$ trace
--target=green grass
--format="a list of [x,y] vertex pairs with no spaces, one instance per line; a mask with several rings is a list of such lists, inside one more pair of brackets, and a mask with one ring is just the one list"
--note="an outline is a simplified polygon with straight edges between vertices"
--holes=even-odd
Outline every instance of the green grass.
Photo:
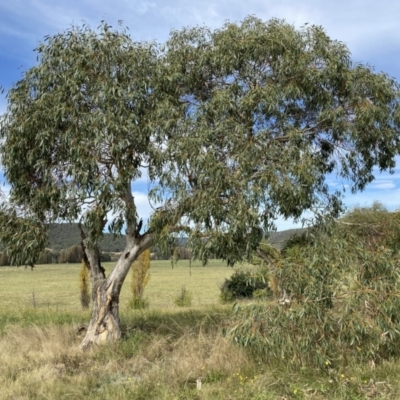
[[[304,368],[295,371],[284,363],[273,365],[262,364],[221,334],[231,323],[231,305],[222,305],[218,303],[219,284],[234,271],[218,262],[212,262],[207,268],[193,263],[190,274],[188,262],[181,262],[171,270],[170,262],[154,261],[151,267],[151,277],[145,292],[150,301],[150,309],[135,311],[128,308],[129,292],[129,276],[122,293],[121,316],[123,339],[116,344],[100,347],[84,353],[77,349],[82,336],[75,333],[77,327],[88,322],[91,312],[81,310],[79,303],[78,284],[79,265],[53,265],[39,266],[35,271],[4,267],[0,269],[0,399],[40,400],[45,399],[95,399],[220,400],[331,399],[400,399],[400,363],[396,361],[385,362],[379,365],[349,365],[344,371],[328,368],[323,371]],[[183,285],[193,294],[193,306],[185,308],[178,307],[173,303]],[[202,379],[201,391],[196,388],[196,379]],[[31,294],[35,292],[35,303]]]
[[[80,264],[48,264],[46,265],[38,265],[33,271],[20,267],[0,267],[0,303],[3,307],[20,309],[25,307],[48,308],[56,310],[68,310],[73,311],[80,310],[79,289],[79,278]],[[225,279],[233,273],[233,269],[221,262],[212,260],[205,268],[198,262],[192,262],[191,269],[187,260],[181,260],[172,269],[170,261],[152,261],[150,269],[150,279],[145,291],[145,297],[149,299],[150,308],[175,308],[174,300],[179,294],[183,285],[193,294],[192,303],[194,307],[218,303],[219,293],[219,287]],[[122,309],[126,307],[131,296],[129,287],[130,275],[128,275],[121,294],[121,305]],[[115,263],[105,263],[106,272],[110,271]]]

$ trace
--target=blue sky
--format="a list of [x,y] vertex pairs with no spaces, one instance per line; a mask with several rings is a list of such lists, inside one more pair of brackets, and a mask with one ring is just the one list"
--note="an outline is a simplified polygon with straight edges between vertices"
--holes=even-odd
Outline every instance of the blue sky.
[[[151,40],[164,41],[172,29],[179,29],[184,26],[206,25],[212,28],[220,27],[226,20],[240,21],[250,14],[265,20],[272,18],[282,18],[298,27],[306,23],[323,26],[330,37],[344,42],[349,48],[352,54],[353,61],[367,63],[377,71],[384,71],[400,82],[400,2],[393,0],[335,0],[278,0],[220,0],[216,1],[196,0],[158,0],[152,1],[130,0],[68,0],[15,0],[0,2],[0,85],[7,89],[21,77],[21,73],[35,64],[36,56],[33,50],[45,35],[52,34],[62,31],[74,24],[85,22],[93,27],[97,27],[102,19],[115,26],[121,19],[124,25],[129,27],[131,35],[135,40]],[[377,172],[375,181],[363,192],[353,195],[348,191],[345,195],[345,202],[350,207],[356,205],[367,206],[377,199],[392,210],[400,207],[400,158],[394,175]],[[147,188],[146,175],[133,188],[139,212],[146,219],[151,211],[146,194]],[[278,230],[294,227],[292,221],[277,220]],[[0,96],[0,115],[6,110],[6,102],[4,96]],[[343,183],[339,182],[332,177],[329,184],[333,187],[342,187]],[[4,177],[0,174],[0,180]]]

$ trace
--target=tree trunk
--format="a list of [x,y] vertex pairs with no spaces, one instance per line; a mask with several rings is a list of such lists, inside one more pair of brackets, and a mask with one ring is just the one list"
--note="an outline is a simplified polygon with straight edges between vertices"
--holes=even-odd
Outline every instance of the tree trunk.
[[[119,314],[119,299],[122,286],[132,264],[139,255],[145,250],[151,246],[152,240],[151,235],[147,235],[139,238],[135,243],[129,243],[124,251],[121,255],[116,265],[107,279],[95,280],[97,286],[93,288],[93,309],[91,319],[85,336],[79,348],[85,350],[89,349],[93,344],[98,345],[117,341],[121,338],[121,334]],[[91,271],[97,270],[91,266]]]
[[107,280],[97,287],[95,296],[93,300],[93,307],[91,319],[85,336],[79,348],[86,351],[88,349],[94,344],[98,345],[118,341],[121,337],[121,333],[119,315],[119,293],[115,294],[115,286],[120,284],[114,281],[107,285]]

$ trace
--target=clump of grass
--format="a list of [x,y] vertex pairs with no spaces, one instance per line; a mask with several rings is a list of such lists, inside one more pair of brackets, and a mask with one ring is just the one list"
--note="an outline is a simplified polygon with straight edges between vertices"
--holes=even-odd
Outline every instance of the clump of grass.
[[182,307],[190,307],[192,304],[192,293],[186,289],[187,288],[183,285],[182,285],[180,293],[175,299],[174,301],[177,306]]
[[149,307],[149,301],[147,298],[139,297],[133,297],[129,300],[128,307],[136,310],[145,309]]

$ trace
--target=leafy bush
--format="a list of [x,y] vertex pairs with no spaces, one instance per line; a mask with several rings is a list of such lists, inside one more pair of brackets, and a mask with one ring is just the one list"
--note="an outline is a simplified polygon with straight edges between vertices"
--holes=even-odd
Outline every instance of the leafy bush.
[[[274,277],[287,295],[284,300],[273,304],[257,303],[246,306],[236,305],[234,310],[236,320],[229,332],[236,342],[248,348],[254,354],[270,362],[283,362],[299,368],[306,365],[319,368],[341,368],[354,361],[365,362],[377,362],[400,357],[400,318],[398,314],[400,307],[400,256],[395,243],[393,248],[389,247],[396,225],[397,213],[383,213],[381,209],[377,210],[366,210],[367,222],[363,222],[362,215],[357,214],[357,222],[349,222],[351,215],[338,223],[331,223],[312,230],[309,237],[298,240],[285,250],[279,266],[274,272]],[[392,226],[385,224],[390,216]]]
[[181,288],[181,291],[179,295],[175,298],[174,302],[177,306],[182,307],[190,307],[192,303],[192,293],[186,289],[187,288],[183,285]]
[[267,284],[269,275],[267,270],[265,268],[261,268],[256,271],[249,271],[237,270],[230,278],[225,280],[220,289],[220,298],[222,302],[229,302],[238,299],[249,298],[253,298],[255,292],[259,292],[261,290],[265,291],[266,296],[270,296],[271,292]]

